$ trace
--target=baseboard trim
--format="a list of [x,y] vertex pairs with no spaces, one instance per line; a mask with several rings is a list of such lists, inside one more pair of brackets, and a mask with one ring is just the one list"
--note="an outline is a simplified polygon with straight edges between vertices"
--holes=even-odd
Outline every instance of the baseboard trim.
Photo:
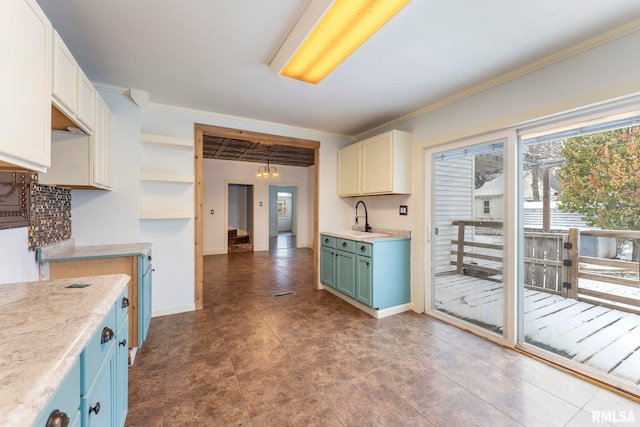
[[211,255],[227,254],[227,250],[225,249],[212,249],[208,250],[204,250],[203,253],[204,256]]
[[160,317],[169,315],[182,313],[187,312],[195,311],[195,304],[191,304],[191,305],[179,307],[173,307],[171,308],[154,311],[152,313],[152,317]]
[[380,310],[381,309],[374,309],[365,305],[330,287],[320,284],[320,288],[325,290],[346,302],[365,312],[376,319],[380,319],[407,311],[411,311],[411,303],[404,304]]

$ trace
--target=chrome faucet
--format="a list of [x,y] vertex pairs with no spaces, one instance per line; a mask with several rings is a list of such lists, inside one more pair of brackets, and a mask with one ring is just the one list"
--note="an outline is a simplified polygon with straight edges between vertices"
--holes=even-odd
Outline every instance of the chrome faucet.
[[365,212],[365,224],[364,231],[366,232],[370,232],[372,231],[372,227],[368,224],[368,214],[365,202],[361,200],[359,201],[358,201],[355,207],[356,213],[355,220],[355,224],[358,224],[358,217],[359,219],[358,212],[358,205],[361,204],[364,206]]

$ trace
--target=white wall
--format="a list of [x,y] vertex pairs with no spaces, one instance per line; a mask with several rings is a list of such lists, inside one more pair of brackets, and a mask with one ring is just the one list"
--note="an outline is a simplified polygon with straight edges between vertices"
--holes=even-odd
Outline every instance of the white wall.
[[499,86],[393,126],[412,133],[414,142],[413,189],[412,203],[420,213],[414,216],[412,247],[412,300],[414,311],[424,311],[424,287],[426,282],[424,268],[425,224],[423,211],[427,209],[424,194],[428,180],[424,177],[424,149],[472,136],[510,128],[535,120],[563,113],[640,93],[640,55],[631,54],[640,46],[640,33],[636,33],[582,53]]
[[141,110],[127,97],[109,92],[100,92],[113,114],[113,191],[93,190],[72,190],[72,234],[78,246],[137,242],[141,241],[139,222],[137,216],[140,200],[140,187],[139,174],[141,169],[142,155],[140,140],[140,133],[142,122]]
[[0,230],[0,284],[28,281],[36,281],[39,277],[39,273],[38,264],[35,259],[35,252],[27,250],[28,246],[28,227],[22,227],[4,230]]
[[[313,208],[313,190],[309,193],[307,168],[287,166],[278,166],[281,178],[277,180],[266,180],[256,178],[257,163],[241,162],[210,159],[205,159],[203,166],[204,198],[205,213],[204,218],[205,239],[204,254],[218,254],[227,252],[224,235],[225,229],[225,186],[231,183],[250,184],[254,186],[254,251],[261,251],[268,250],[269,229],[268,225],[269,211],[269,185],[295,186],[299,187],[298,198],[298,225],[300,232],[298,247],[311,247],[313,243],[312,234],[313,222],[309,223],[309,214],[308,209]],[[214,215],[209,214],[213,208]]]
[[[321,226],[345,228],[349,219],[334,207],[341,204],[336,195],[336,168],[337,150],[349,142],[347,137],[315,132],[281,125],[219,115],[210,113],[151,104],[143,112],[142,132],[189,139],[194,139],[195,124],[201,124],[226,127],[320,141],[320,188],[319,192],[320,204],[319,221]],[[154,244],[154,297],[153,304],[154,312],[168,313],[173,309],[179,311],[193,305],[194,261],[194,223],[190,221],[175,221],[171,229],[165,229],[151,221],[145,221],[141,230],[141,238]],[[204,164],[204,193],[211,196],[205,196],[204,207],[205,253],[219,253],[227,250],[224,246],[224,199],[224,180],[251,184],[255,179],[255,164],[243,167],[241,162],[233,162],[229,165],[216,164],[211,170],[208,163],[220,161],[206,160]],[[254,186],[254,249],[265,251],[268,247],[267,210],[268,195],[265,183]],[[279,169],[283,177],[278,181],[284,185],[293,185],[286,176],[293,176],[294,171],[284,166]],[[309,212],[300,215],[301,228],[312,229]],[[303,171],[299,181],[302,187],[308,187],[310,171]],[[315,236],[308,230],[305,243],[299,235],[299,244],[311,245]],[[299,204],[313,208],[313,201],[303,201],[300,194]],[[210,209],[214,209],[215,215],[210,215]],[[193,173],[192,169],[182,173]],[[307,224],[301,224],[304,217]],[[264,206],[258,206],[261,200]]]

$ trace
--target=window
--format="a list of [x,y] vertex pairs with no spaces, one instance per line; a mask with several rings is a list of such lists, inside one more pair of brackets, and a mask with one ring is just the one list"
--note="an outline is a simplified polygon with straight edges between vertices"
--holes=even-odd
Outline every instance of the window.
[[490,200],[484,200],[483,203],[483,213],[486,214],[490,214]]

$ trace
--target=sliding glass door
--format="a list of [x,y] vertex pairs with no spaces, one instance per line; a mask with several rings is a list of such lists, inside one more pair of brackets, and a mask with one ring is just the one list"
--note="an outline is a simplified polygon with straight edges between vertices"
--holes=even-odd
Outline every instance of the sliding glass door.
[[431,309],[495,334],[502,336],[504,331],[505,288],[503,284],[503,232],[505,195],[504,140],[494,140],[486,142],[445,151],[430,153],[432,175],[430,232],[431,266]]
[[521,342],[524,349],[638,394],[640,381],[640,244],[640,133],[639,118],[632,115],[596,119],[549,129],[535,129],[521,133],[522,170],[521,207],[522,259],[521,264],[522,278]]

